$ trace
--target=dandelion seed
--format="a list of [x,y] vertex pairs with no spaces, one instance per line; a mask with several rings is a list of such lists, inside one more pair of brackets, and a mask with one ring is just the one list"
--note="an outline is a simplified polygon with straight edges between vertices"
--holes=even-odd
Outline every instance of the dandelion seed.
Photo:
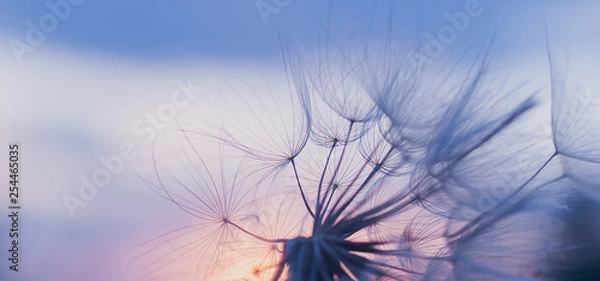
[[[165,161],[156,159],[157,184],[152,185],[158,193],[201,222],[203,229],[183,230],[174,237],[197,235],[187,244],[158,257],[151,265],[167,264],[182,257],[177,253],[197,252],[195,269],[187,275],[196,280],[221,280],[229,277],[245,280],[537,280],[536,273],[545,272],[544,257],[561,249],[557,237],[563,227],[553,216],[571,192],[570,182],[581,187],[598,184],[595,174],[578,173],[579,169],[592,170],[580,162],[597,163],[597,150],[583,129],[562,123],[560,86],[554,85],[552,122],[555,151],[545,150],[544,141],[526,132],[531,125],[527,120],[536,105],[536,93],[526,82],[509,88],[505,75],[492,70],[485,49],[465,71],[462,61],[440,69],[422,67],[404,58],[398,65],[387,63],[380,69],[372,72],[373,62],[382,62],[376,55],[362,54],[355,60],[335,49],[319,54],[313,62],[284,48],[284,56],[291,83],[292,109],[285,114],[281,102],[270,92],[273,103],[260,99],[244,99],[245,105],[255,103],[258,109],[248,110],[251,119],[224,114],[234,120],[232,129],[240,129],[236,122],[253,125],[238,132],[223,125],[219,134],[194,126],[172,130],[185,140],[186,148]],[[400,58],[404,56],[386,51],[383,56]],[[217,151],[212,159],[204,154]]]

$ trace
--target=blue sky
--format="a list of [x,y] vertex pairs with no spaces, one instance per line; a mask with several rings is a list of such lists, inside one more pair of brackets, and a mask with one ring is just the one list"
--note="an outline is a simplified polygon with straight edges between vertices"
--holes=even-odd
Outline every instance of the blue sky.
[[[60,22],[56,31],[49,35],[45,44],[137,59],[171,59],[196,57],[227,58],[260,58],[278,55],[279,45],[277,37],[278,33],[292,37],[303,44],[317,44],[316,31],[327,25],[327,19],[333,19],[331,27],[345,26],[347,30],[365,33],[369,23],[373,25],[372,32],[377,33],[392,14],[394,36],[403,41],[419,38],[424,41],[423,32],[433,32],[447,23],[443,15],[460,11],[468,1],[443,1],[437,0],[415,1],[345,1],[289,0],[279,7],[270,0],[253,1],[225,0],[191,1],[119,1],[115,0],[97,1],[86,0],[80,6],[73,6],[68,16]],[[523,41],[522,35],[532,36],[543,31],[540,13],[546,14],[550,21],[561,17],[572,18],[566,14],[570,8],[578,12],[588,11],[594,1],[577,1],[564,5],[564,1],[503,1],[479,0],[478,3],[486,10],[482,16],[475,19],[460,41],[463,45],[496,32],[502,35],[503,30],[511,30],[505,36]],[[45,3],[53,1],[1,1],[0,6],[0,32],[17,39],[23,38],[28,28],[25,23],[29,20],[36,22],[50,10]],[[268,17],[268,25],[264,22],[256,3],[267,3],[260,7],[272,7],[276,9]],[[519,32],[515,33],[514,26],[519,26]]]

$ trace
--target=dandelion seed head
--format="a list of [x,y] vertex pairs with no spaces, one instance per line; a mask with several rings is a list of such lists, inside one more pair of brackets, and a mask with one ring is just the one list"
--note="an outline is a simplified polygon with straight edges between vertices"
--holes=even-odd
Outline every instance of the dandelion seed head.
[[[537,105],[536,92],[526,81],[509,84],[504,73],[493,69],[485,48],[474,59],[450,63],[444,66],[421,66],[402,54],[358,52],[347,52],[336,49],[319,50],[311,56],[300,55],[292,46],[284,46],[284,60],[290,80],[291,111],[270,91],[268,96],[275,101],[243,99],[246,105],[254,104],[248,118],[224,114],[234,121],[217,133],[181,127],[174,131],[185,139],[187,147],[174,154],[180,176],[167,171],[175,166],[157,166],[156,192],[209,226],[184,249],[210,257],[194,273],[210,268],[201,280],[211,280],[223,277],[263,280],[537,280],[536,273],[548,271],[543,260],[550,253],[562,250],[557,238],[564,226],[554,218],[574,189],[591,194],[597,186],[595,151],[587,155],[589,137],[582,130],[562,127],[560,110],[553,104],[553,132],[551,141],[528,134],[529,118]],[[217,157],[211,159],[198,152],[207,140],[217,146]],[[383,57],[401,59],[374,70]],[[180,257],[174,252],[169,252],[156,261]],[[563,96],[554,93],[553,100]]]

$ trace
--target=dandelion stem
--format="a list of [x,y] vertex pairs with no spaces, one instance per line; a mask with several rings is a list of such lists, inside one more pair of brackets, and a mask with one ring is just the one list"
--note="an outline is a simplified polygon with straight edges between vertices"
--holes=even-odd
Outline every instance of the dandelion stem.
[[382,166],[391,154],[393,152],[393,148],[390,148],[382,160],[374,166],[374,167],[367,177],[360,186],[348,200],[342,206],[336,213],[334,216],[339,216],[345,210],[364,188],[373,178],[376,174],[378,172],[379,172]]
[[229,220],[225,219],[224,221],[223,219],[223,223],[228,224],[249,235],[254,238],[255,238],[264,242],[273,243],[284,243],[288,240],[284,239],[268,239],[255,234],[249,231],[235,223]]
[[[540,174],[551,161],[554,157],[558,155],[558,151],[555,151],[544,163],[532,176],[508,196],[500,201],[496,206],[503,206],[506,202],[512,198],[524,188]],[[471,221],[463,227],[456,232],[448,235],[448,238],[453,238],[455,237],[467,229],[471,227],[479,222],[487,215],[496,209],[494,208],[483,213],[478,216],[478,217]]]
[[[324,208],[323,211],[323,215],[327,210],[332,200],[334,193],[337,189],[338,188],[337,185],[334,185],[334,187],[330,194],[329,195],[329,199],[328,197],[327,203]],[[319,222],[321,222],[321,216],[319,219]]]
[[[349,129],[348,129],[340,157],[336,166],[336,168],[328,184],[325,194],[329,194],[339,171],[347,148],[349,139],[354,125],[354,121],[350,121]],[[316,219],[316,221],[320,222],[320,218],[325,212],[325,210],[322,210],[318,215]],[[326,196],[324,196],[322,202],[321,200],[320,205],[324,205],[326,198]]]
[[[380,162],[375,165],[369,174],[353,194],[349,199],[348,198],[338,210],[337,207],[342,201],[342,197],[335,203],[333,207],[330,215],[328,218],[326,223],[333,224],[336,220],[354,200],[360,193],[368,184],[380,170],[382,166],[391,154],[394,148],[390,148],[384,157]],[[350,186],[354,185],[354,182],[358,179],[358,175],[344,192],[344,193],[349,191]]]
[[524,196],[515,203],[510,205],[509,209],[503,211],[503,212],[492,219],[485,222],[480,225],[473,231],[464,236],[459,239],[454,241],[453,243],[456,244],[469,239],[477,235],[487,227],[492,225],[506,215],[510,213],[511,210],[517,209],[523,205],[520,205],[525,203],[525,199],[529,196],[536,190],[550,184],[562,179],[566,177],[564,174],[560,176],[541,185],[536,187],[531,191]]
[[[357,223],[355,229],[359,229],[358,226],[364,227],[382,220],[398,212],[407,206],[427,196],[440,190],[441,188],[427,190],[427,194],[422,194],[419,196],[414,196],[408,201],[394,207],[394,202],[400,199],[396,196],[378,206],[355,217],[347,222]],[[518,109],[512,112],[506,120],[473,147],[457,157],[453,164],[457,163],[501,131],[514,121],[518,117],[531,107],[531,104],[523,103]],[[558,153],[556,151],[537,172],[522,186],[514,193],[519,191],[538,175],[541,171]],[[449,165],[437,176],[441,175],[449,169],[453,165]],[[413,187],[411,191],[415,189],[422,183],[420,182]],[[385,212],[374,217],[370,217],[382,211]],[[391,207],[391,209],[384,211],[384,210]]]
[[[314,219],[314,224],[313,229],[316,229],[318,224],[320,223],[320,218],[322,206],[321,201],[321,197],[322,187],[325,176],[325,174],[329,165],[330,160],[334,150],[339,140],[335,139],[334,139],[329,152],[322,172],[319,183],[317,195],[316,217],[315,221]],[[323,197],[326,197],[326,194],[324,194]],[[332,196],[330,196],[329,202],[330,201]],[[331,195],[334,193],[332,191]]]
[[301,194],[301,196],[307,210],[312,217],[315,218],[315,215],[310,207],[310,206],[307,200],[303,189],[300,180],[296,165],[294,160],[293,157],[290,161],[292,165],[293,168],[296,181]]

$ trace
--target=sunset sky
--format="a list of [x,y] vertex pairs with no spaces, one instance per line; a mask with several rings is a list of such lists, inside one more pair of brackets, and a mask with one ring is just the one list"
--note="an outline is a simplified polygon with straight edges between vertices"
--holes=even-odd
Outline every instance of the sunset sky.
[[[5,249],[10,243],[7,234],[8,217],[0,218],[1,280],[132,280],[138,268],[125,265],[130,254],[124,250],[172,229],[186,225],[191,219],[167,201],[155,195],[140,179],[152,176],[151,145],[140,128],[148,123],[147,114],[156,114],[163,104],[171,102],[176,91],[193,84],[194,94],[190,102],[177,108],[177,117],[202,115],[218,124],[219,116],[208,101],[232,94],[223,86],[226,81],[239,78],[257,87],[265,87],[264,79],[277,90],[287,90],[281,55],[281,39],[301,49],[317,48],[323,39],[317,34],[331,33],[342,45],[392,36],[392,41],[412,50],[427,44],[445,28],[455,32],[435,60],[455,60],[471,48],[476,49],[494,36],[491,56],[497,67],[515,67],[515,74],[534,80],[548,78],[544,18],[546,22],[551,46],[559,59],[578,82],[597,87],[600,38],[600,6],[596,0],[569,1],[519,0],[441,1],[321,1],[317,0],[259,1],[216,0],[190,1],[47,0],[43,1],[1,1],[0,6],[0,135],[4,147],[13,142],[22,143],[21,193],[22,199],[21,263],[18,274],[7,271]],[[65,205],[65,198],[78,195],[83,178],[89,179],[104,165],[102,161],[120,153],[123,146],[133,147],[136,155],[123,161],[123,167],[83,206],[71,209]],[[464,25],[452,21],[458,13],[464,14],[473,13]],[[3,189],[2,209],[7,204]],[[170,120],[165,126],[175,126]],[[5,179],[6,168],[0,174]]]

